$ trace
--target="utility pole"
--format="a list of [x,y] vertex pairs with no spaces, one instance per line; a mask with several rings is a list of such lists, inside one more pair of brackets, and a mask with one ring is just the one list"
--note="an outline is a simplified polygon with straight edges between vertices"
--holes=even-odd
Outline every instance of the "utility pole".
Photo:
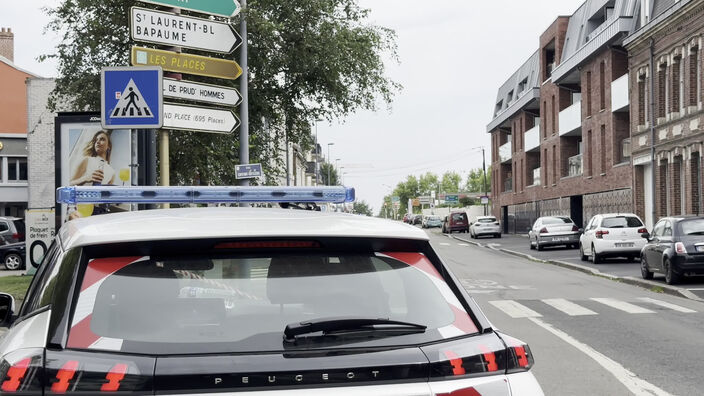
[[[485,196],[488,200],[487,182],[486,169],[485,154],[485,150],[483,146],[482,147],[483,168],[483,187]],[[486,216],[488,215],[487,211],[487,207],[488,203],[484,205],[484,215]]]
[[326,185],[331,185],[331,170],[332,164],[330,161],[330,146],[334,145],[334,143],[328,143],[328,155],[327,159],[328,167],[328,176]]
[[[245,165],[250,163],[249,156],[249,126],[248,95],[248,46],[247,27],[246,14],[240,13],[240,34],[242,38],[242,42],[240,56],[240,65],[243,71],[240,83],[240,91],[242,98],[242,102],[240,105],[240,118],[241,122],[240,131],[240,148],[239,152],[240,160],[240,164]],[[239,181],[241,186],[249,186],[250,180],[245,178]],[[240,0],[241,6],[246,13],[247,0]]]

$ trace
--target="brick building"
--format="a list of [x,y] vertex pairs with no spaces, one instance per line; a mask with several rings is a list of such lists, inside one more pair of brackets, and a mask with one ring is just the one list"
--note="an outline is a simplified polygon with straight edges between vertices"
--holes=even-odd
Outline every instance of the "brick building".
[[636,0],[587,0],[572,16],[559,16],[539,38],[538,50],[499,90],[493,119],[487,128],[492,137],[493,214],[501,217],[506,233],[525,233],[536,218],[543,215],[568,215],[578,224],[584,224],[596,213],[633,211],[632,176],[630,161],[628,75],[628,55],[622,46],[624,38],[636,29],[635,18],[639,5]]
[[702,214],[702,154],[704,135],[704,118],[702,78],[702,51],[704,28],[704,0],[643,0],[638,17],[638,28],[624,43],[629,53],[629,84],[633,104],[631,114],[631,138],[633,155],[634,193],[634,204],[636,213],[646,218],[649,225],[659,218],[667,215]]

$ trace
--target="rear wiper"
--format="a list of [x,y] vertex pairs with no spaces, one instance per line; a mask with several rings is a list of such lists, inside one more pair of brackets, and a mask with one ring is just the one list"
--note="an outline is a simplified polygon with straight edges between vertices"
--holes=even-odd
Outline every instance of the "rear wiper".
[[338,318],[324,318],[296,323],[292,323],[287,325],[284,331],[284,339],[288,342],[294,342],[296,337],[300,335],[321,332],[325,334],[342,331],[387,331],[424,332],[428,326],[413,323],[391,320],[383,318],[336,317]]

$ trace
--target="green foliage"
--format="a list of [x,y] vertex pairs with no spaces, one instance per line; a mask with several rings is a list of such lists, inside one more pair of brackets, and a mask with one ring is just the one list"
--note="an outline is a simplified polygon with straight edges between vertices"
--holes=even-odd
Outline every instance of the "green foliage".
[[[384,56],[397,61],[395,34],[392,30],[369,23],[369,10],[360,7],[357,0],[302,0],[294,3],[282,0],[249,0],[248,7],[242,14],[248,21],[249,80],[250,162],[261,162],[267,175],[274,176],[284,174],[285,160],[281,143],[287,134],[291,143],[297,143],[305,150],[312,148],[310,123],[317,118],[330,120],[343,118],[360,109],[376,111],[379,99],[388,106],[401,87],[385,75]],[[46,10],[52,19],[46,29],[60,34],[62,39],[55,53],[43,55],[41,59],[54,58],[58,60],[59,76],[51,101],[53,107],[70,97],[71,107],[61,110],[99,110],[100,97],[99,71],[102,67],[128,65],[130,47],[135,43],[130,40],[128,28],[129,8],[136,3],[132,0],[60,0],[57,6]],[[221,135],[178,131],[170,134],[171,184],[192,184],[197,175],[203,184],[235,184],[234,165],[239,163],[239,134]],[[194,76],[185,76],[189,80],[239,87],[239,81],[226,81]],[[199,54],[238,60],[240,55],[236,52],[230,55]]]
[[456,172],[447,172],[442,176],[441,190],[446,193],[453,193],[460,192],[461,175]]
[[323,185],[327,185],[334,186],[339,184],[338,174],[336,170],[334,165],[326,162],[321,164],[320,169],[320,175],[322,179]]
[[362,201],[355,201],[353,205],[353,212],[357,214],[368,216],[373,216],[372,210],[369,206],[366,201],[360,200]]
[[[465,190],[468,192],[474,192],[478,193],[480,192],[484,193],[484,173],[482,168],[472,170],[469,174],[465,186]],[[489,167],[486,172],[486,188],[488,192],[491,192],[491,167]]]
[[20,303],[24,299],[30,283],[32,279],[32,276],[8,276],[6,277],[0,277],[0,291],[7,293],[13,296],[17,301],[18,308]]

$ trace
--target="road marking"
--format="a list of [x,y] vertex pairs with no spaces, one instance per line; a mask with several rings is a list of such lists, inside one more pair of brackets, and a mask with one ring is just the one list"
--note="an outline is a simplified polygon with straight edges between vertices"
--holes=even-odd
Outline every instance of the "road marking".
[[607,298],[590,298],[592,300],[611,307],[628,313],[635,314],[655,313],[655,312],[629,303],[620,301],[615,299]]
[[543,302],[553,307],[558,310],[563,312],[571,316],[598,315],[597,313],[581,306],[564,299],[544,299]]
[[460,246],[466,247],[470,245],[469,244],[463,243],[458,243],[459,247]]
[[640,396],[651,396],[655,395],[668,396],[672,396],[671,394],[642,379],[638,378],[636,374],[628,370],[615,361],[574,338],[566,333],[539,319],[535,318],[527,318],[531,321],[582,352],[591,358],[608,371],[619,381],[635,395]]
[[452,244],[448,243],[443,242],[439,243],[441,246],[449,246]]
[[646,297],[643,297],[638,300],[650,303],[684,313],[695,313],[698,312],[678,305],[672,304],[667,302]]
[[509,285],[509,288],[516,290],[531,290],[535,288],[531,286],[521,285]]
[[500,300],[496,301],[488,301],[494,306],[513,318],[521,318],[542,317],[542,315],[519,303],[515,301],[511,300]]

